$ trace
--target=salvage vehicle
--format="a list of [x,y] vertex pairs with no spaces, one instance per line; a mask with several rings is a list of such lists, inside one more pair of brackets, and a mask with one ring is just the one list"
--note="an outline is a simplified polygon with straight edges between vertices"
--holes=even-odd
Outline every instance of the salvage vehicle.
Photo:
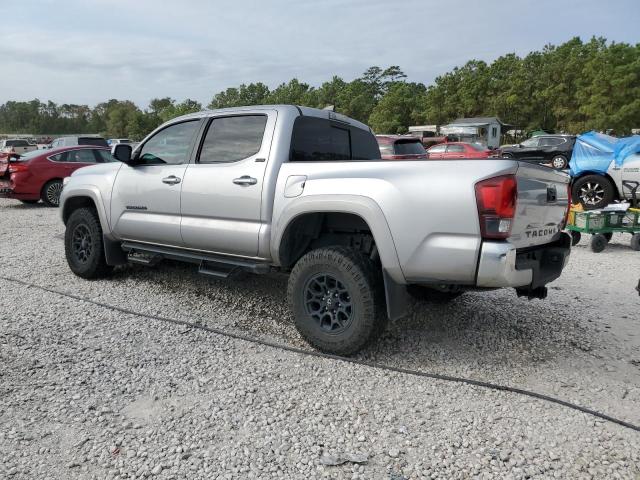
[[107,147],[109,146],[106,140],[100,136],[89,135],[85,136],[66,136],[57,138],[52,141],[49,148],[55,148],[73,146],[88,146]]
[[120,162],[79,169],[66,181],[60,200],[60,214],[65,226],[65,254],[70,269],[78,276],[89,279],[105,276],[117,265],[131,263],[155,265],[167,258],[197,264],[200,273],[222,278],[244,271],[262,274],[275,270],[289,273],[287,295],[297,329],[316,349],[346,356],[362,349],[383,331],[388,320],[400,319],[407,311],[407,285],[416,295],[431,294],[451,300],[467,290],[487,290],[510,286],[527,298],[545,298],[547,283],[559,277],[569,257],[571,238],[563,231],[569,206],[568,176],[544,167],[502,159],[473,162],[466,161],[382,160],[374,134],[365,124],[333,112],[289,105],[243,107],[205,111],[176,118],[156,128],[134,151],[126,143],[113,146],[112,153]]
[[25,139],[8,139],[0,141],[0,154],[6,154],[2,156],[9,156],[9,154],[21,154],[29,152],[38,149],[37,145],[31,143]]
[[384,160],[400,160],[423,159],[427,159],[426,150],[419,139],[411,136],[391,135],[376,135],[381,157]]
[[572,135],[557,135],[547,134],[530,138],[519,144],[502,146],[499,149],[500,155],[504,158],[514,158],[519,160],[537,163],[550,163],[555,169],[562,170],[567,168],[572,155],[576,137]]
[[588,132],[577,137],[576,143],[570,165],[570,173],[572,177],[572,197],[579,202],[588,210],[601,209],[615,201],[632,201],[640,199],[640,189],[635,188],[640,182],[640,136],[636,135],[624,138],[616,138],[608,135],[595,132]]
[[65,147],[52,150],[38,150],[30,152],[8,162],[8,167],[4,172],[0,172],[0,197],[19,199],[22,203],[35,204],[42,200],[45,205],[57,208],[63,184],[63,179],[69,176],[77,169],[99,163],[114,162],[109,149],[97,147],[82,147]]

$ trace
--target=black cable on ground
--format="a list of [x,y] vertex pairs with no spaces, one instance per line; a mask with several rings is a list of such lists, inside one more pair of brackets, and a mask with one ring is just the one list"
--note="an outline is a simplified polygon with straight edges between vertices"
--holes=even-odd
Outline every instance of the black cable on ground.
[[250,336],[226,331],[213,327],[205,326],[197,323],[150,314],[142,313],[53,289],[10,277],[0,276],[4,280],[17,283],[51,293],[126,314],[184,326],[231,338],[298,354],[335,360],[343,362],[381,370],[451,382],[460,383],[527,396],[566,407],[636,431],[640,433],[640,427],[631,423],[567,401],[532,391],[478,380],[402,368],[314,351],[310,351],[295,347],[257,338]]

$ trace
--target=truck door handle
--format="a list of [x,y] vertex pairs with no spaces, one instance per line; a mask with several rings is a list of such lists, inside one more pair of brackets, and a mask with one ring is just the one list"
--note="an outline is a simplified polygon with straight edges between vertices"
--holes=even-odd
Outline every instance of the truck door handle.
[[249,176],[248,175],[244,175],[242,176],[234,179],[233,182],[234,184],[246,186],[253,185],[257,184],[257,179]]
[[177,184],[181,182],[181,179],[175,176],[176,175],[172,175],[162,179],[162,182],[166,184],[173,185]]

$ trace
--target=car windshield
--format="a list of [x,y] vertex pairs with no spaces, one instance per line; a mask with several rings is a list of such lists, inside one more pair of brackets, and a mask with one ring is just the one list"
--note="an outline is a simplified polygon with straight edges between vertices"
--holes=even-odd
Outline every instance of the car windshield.
[[425,150],[423,144],[418,140],[402,140],[396,142],[394,146],[395,154],[400,155],[416,155],[425,154]]

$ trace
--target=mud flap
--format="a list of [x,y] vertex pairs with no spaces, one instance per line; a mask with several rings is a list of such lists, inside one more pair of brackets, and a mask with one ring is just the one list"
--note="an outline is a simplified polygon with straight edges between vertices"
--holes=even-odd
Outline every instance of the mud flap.
[[103,242],[105,253],[105,260],[107,264],[111,266],[122,265],[127,263],[127,257],[126,253],[122,250],[121,243],[122,242],[110,240],[107,236],[103,234]]
[[383,275],[387,310],[387,314],[390,321],[396,321],[406,316],[408,307],[408,295],[406,285],[396,283],[387,272],[386,270],[383,270]]

